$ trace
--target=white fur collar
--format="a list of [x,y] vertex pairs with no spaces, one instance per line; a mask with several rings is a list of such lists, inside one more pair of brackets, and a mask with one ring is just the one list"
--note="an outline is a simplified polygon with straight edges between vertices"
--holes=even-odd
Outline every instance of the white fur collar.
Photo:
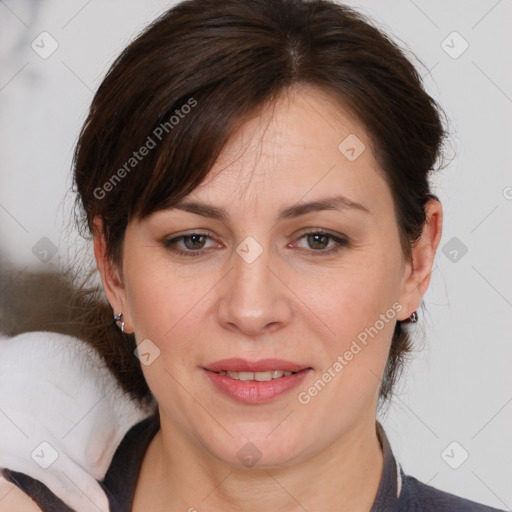
[[83,512],[109,511],[108,499],[97,481],[103,480],[118,445],[131,427],[154,412],[157,402],[145,406],[130,398],[121,388],[96,351],[84,342],[74,337],[50,332],[29,332],[10,338],[0,337],[0,467],[24,473],[42,482],[71,508]]

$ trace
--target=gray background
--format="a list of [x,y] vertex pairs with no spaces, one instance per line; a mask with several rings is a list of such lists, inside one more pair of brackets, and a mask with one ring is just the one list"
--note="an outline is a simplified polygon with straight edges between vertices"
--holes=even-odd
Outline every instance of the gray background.
[[[367,13],[419,58],[428,91],[442,104],[450,118],[455,159],[435,177],[434,188],[444,206],[444,230],[429,289],[425,296],[426,316],[420,311],[420,321],[414,329],[426,331],[417,341],[418,352],[408,368],[389,411],[381,419],[397,457],[406,472],[438,488],[500,508],[512,507],[512,381],[511,375],[512,281],[512,187],[511,156],[512,70],[510,66],[512,5],[511,0],[452,1],[377,0],[348,3]],[[0,0],[1,59],[0,86],[0,249],[20,268],[57,268],[81,251],[89,250],[70,230],[70,169],[72,150],[92,96],[113,59],[143,26],[175,2],[123,0],[43,2]],[[47,31],[59,46],[48,58],[43,58],[31,48],[32,42],[48,50],[52,41],[40,33]],[[469,46],[460,56],[465,40]],[[466,452],[470,456],[461,464]]]

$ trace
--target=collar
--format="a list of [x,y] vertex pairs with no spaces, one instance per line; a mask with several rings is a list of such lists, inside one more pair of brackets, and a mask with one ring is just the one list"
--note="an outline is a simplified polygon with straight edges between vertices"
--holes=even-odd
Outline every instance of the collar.
[[[151,440],[160,427],[159,413],[158,409],[152,416],[134,426],[128,433],[117,450],[110,468],[105,477],[104,488],[111,504],[111,512],[120,512],[126,510],[130,510],[133,503],[136,482],[139,474],[143,456]],[[383,455],[383,469],[381,479],[375,500],[370,512],[388,512],[398,510],[398,501],[402,485],[402,469],[396,461],[388,439],[381,424],[376,420],[376,431]],[[138,454],[135,458],[134,453]]]
[[392,511],[396,509],[402,485],[401,469],[399,464],[395,460],[389,441],[381,424],[377,420],[376,425],[377,436],[383,453],[383,470],[376,498],[370,512],[377,512]]

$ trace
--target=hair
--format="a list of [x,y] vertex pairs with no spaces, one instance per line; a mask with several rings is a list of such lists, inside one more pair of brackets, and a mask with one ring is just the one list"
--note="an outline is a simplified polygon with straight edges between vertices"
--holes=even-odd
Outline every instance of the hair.
[[[95,232],[94,219],[101,218],[108,256],[112,264],[121,269],[124,234],[128,223],[172,206],[202,183],[231,135],[247,118],[294,86],[319,87],[351,112],[369,134],[375,157],[392,194],[403,256],[410,261],[413,248],[421,236],[426,219],[425,203],[436,196],[430,192],[429,177],[440,157],[445,134],[442,109],[424,89],[420,75],[403,50],[368,18],[348,7],[326,0],[188,0],[175,5],[144,29],[114,61],[94,97],[75,150],[73,161],[76,223],[80,233],[87,239]],[[113,321],[113,310],[97,287],[82,292],[80,310],[80,336],[96,348],[128,394],[141,399],[151,394],[134,351],[136,347],[134,334],[121,333]],[[381,403],[389,399],[412,345],[409,329],[397,320],[379,394]]]

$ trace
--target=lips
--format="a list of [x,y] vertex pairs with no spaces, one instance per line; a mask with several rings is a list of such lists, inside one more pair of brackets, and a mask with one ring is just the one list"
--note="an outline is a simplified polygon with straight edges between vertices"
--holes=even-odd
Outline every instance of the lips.
[[256,361],[250,361],[238,358],[220,360],[207,365],[203,370],[215,389],[233,400],[247,404],[259,404],[269,402],[299,385],[312,370],[312,368],[298,363],[277,359],[264,359]]
[[255,361],[251,361],[240,358],[231,358],[217,361],[205,366],[205,369],[214,372],[253,372],[283,371],[295,373],[306,369],[310,366],[281,359],[262,359]]

